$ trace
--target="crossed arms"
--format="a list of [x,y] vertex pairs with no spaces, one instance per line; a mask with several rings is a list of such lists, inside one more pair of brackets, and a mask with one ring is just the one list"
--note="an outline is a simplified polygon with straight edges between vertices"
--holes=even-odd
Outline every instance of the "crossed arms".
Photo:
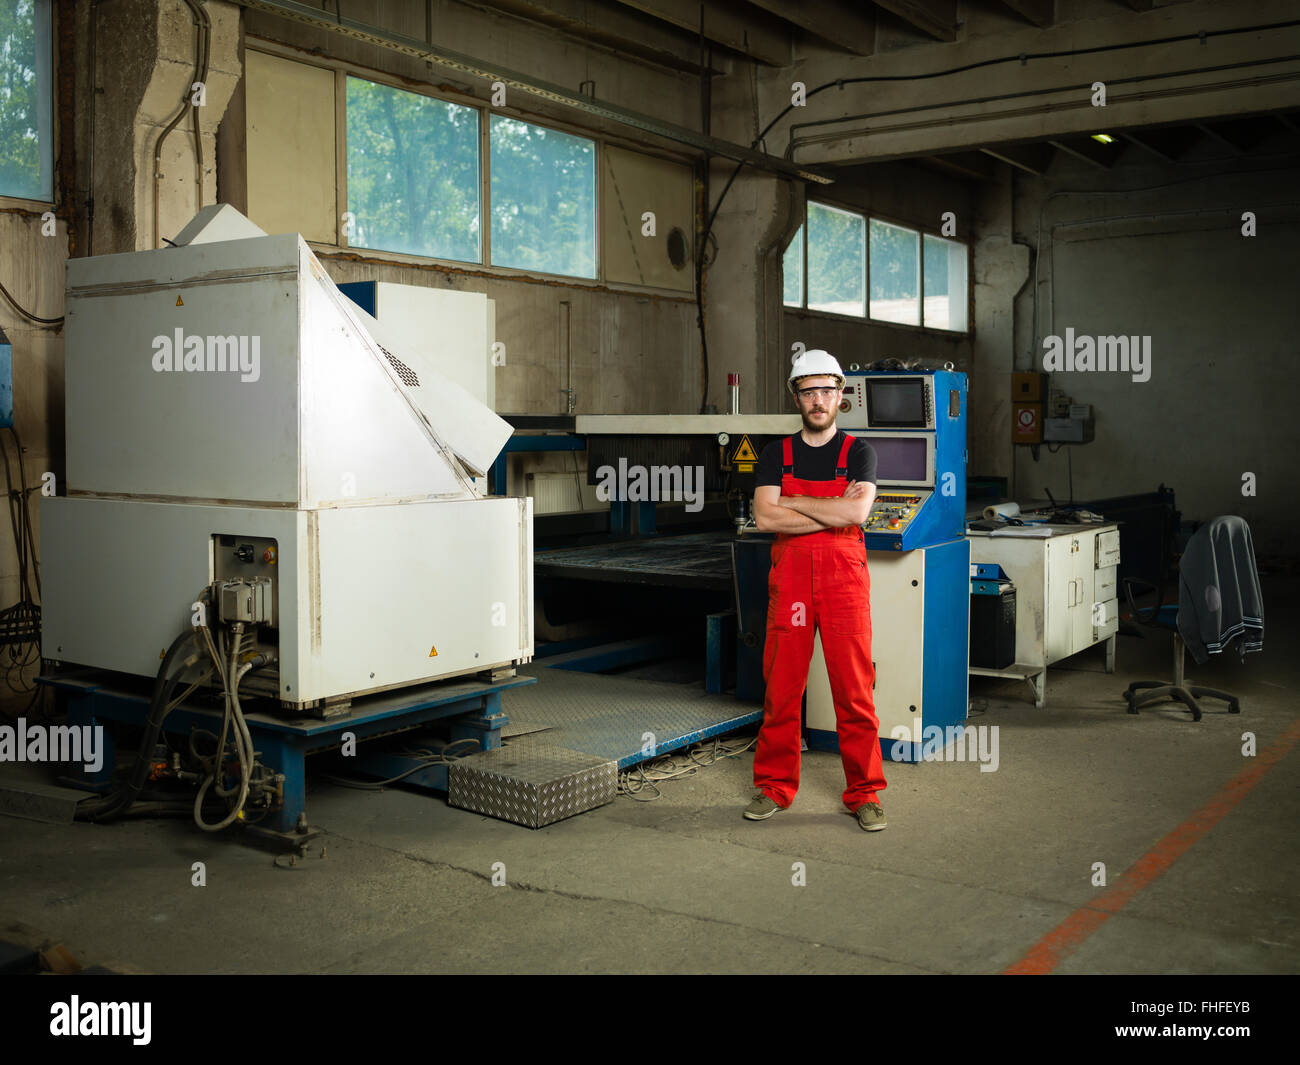
[[866,521],[876,494],[876,486],[869,482],[850,481],[842,497],[782,496],[780,486],[760,486],[755,490],[754,504],[756,525],[759,531],[792,534],[802,534],[833,528],[859,525]]

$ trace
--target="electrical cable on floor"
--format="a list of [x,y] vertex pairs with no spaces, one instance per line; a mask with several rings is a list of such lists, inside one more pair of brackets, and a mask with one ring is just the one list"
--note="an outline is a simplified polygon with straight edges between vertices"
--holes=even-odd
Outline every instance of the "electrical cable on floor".
[[[619,773],[618,793],[642,802],[650,802],[663,796],[658,784],[695,774],[699,768],[706,768],[725,758],[738,757],[752,748],[757,740],[756,736],[744,743],[725,743],[718,738],[694,744],[686,750],[664,755]],[[646,791],[654,792],[649,797],[641,798],[640,793]]]
[[463,754],[448,756],[447,751],[462,744],[473,744],[480,747],[480,740],[473,738],[466,738],[451,742],[439,753],[431,754],[407,770],[393,777],[378,781],[367,781],[354,778],[341,777],[336,775],[322,772],[314,774],[322,779],[341,786],[362,790],[382,791],[385,787],[399,782],[415,773],[438,764],[450,764],[472,752],[468,751]]

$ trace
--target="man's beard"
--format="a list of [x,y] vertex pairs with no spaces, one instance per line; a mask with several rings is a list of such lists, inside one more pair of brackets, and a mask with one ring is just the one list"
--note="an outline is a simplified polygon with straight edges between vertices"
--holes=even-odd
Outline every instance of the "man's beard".
[[801,412],[801,419],[804,427],[811,432],[819,432],[829,428],[835,428],[837,410],[832,407],[827,410],[828,418],[824,418],[819,421],[814,421],[810,420],[812,412]]

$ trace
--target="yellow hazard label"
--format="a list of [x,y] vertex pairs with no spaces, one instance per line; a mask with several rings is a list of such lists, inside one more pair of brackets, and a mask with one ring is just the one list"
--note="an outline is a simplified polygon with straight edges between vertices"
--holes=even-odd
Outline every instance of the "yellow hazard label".
[[757,462],[758,458],[754,448],[747,435],[743,435],[731,459],[732,463],[752,463]]
[[437,656],[436,645],[431,650],[429,657],[433,657]]
[[177,300],[175,306],[184,306],[183,300],[179,294]]

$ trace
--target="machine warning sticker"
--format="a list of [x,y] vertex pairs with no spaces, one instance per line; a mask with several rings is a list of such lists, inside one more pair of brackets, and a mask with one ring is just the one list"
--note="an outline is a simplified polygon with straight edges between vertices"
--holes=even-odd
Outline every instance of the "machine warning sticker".
[[437,656],[436,646],[433,646],[429,655],[429,657],[433,657]]
[[184,306],[182,297],[178,294],[177,300],[175,306]]
[[739,443],[731,458],[731,463],[736,466],[740,472],[753,472],[754,464],[758,462],[758,457],[748,435],[742,435]]

